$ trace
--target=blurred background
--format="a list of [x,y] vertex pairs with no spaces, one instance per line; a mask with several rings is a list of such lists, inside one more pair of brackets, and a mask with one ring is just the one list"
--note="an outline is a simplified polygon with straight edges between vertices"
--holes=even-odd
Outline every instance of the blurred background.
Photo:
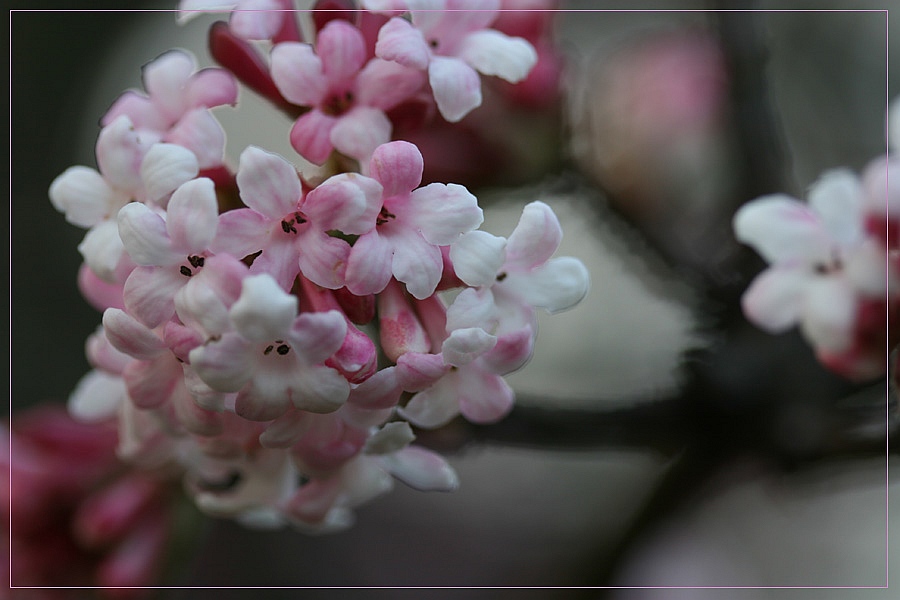
[[[782,191],[799,196],[824,170],[843,166],[858,170],[885,150],[885,110],[900,90],[896,49],[897,18],[889,23],[885,2],[773,2],[647,1],[624,2],[560,2],[552,35],[563,61],[562,98],[507,114],[493,141],[517,158],[513,166],[492,178],[477,172],[466,182],[486,209],[485,230],[508,236],[524,204],[542,198],[558,212],[566,235],[559,253],[577,256],[587,264],[594,284],[588,298],[573,311],[542,320],[533,362],[509,378],[518,395],[518,410],[497,426],[476,428],[457,423],[420,439],[445,453],[460,475],[461,488],[453,494],[424,494],[401,486],[360,510],[356,527],[332,536],[248,531],[233,523],[200,516],[200,536],[177,550],[160,598],[238,598],[250,587],[370,587],[367,597],[564,598],[894,598],[886,583],[900,578],[900,473],[887,450],[895,416],[883,380],[852,385],[822,370],[798,334],[766,335],[743,321],[736,302],[762,262],[732,239],[730,218],[738,206],[764,193]],[[84,339],[99,325],[99,315],[82,300],[75,285],[82,231],[66,223],[46,198],[51,180],[72,164],[95,166],[93,151],[100,116],[122,90],[140,86],[140,67],[171,47],[190,48],[202,66],[213,65],[204,47],[210,16],[176,27],[171,2],[135,1],[132,12],[89,12],[105,3],[42,1],[43,12],[11,13],[10,399],[13,412],[43,401],[63,402],[88,367],[84,357]],[[287,143],[288,120],[244,90],[239,110],[219,109],[232,160],[251,142],[300,162]],[[268,589],[264,598],[296,597],[296,589]],[[330,591],[308,588],[303,597],[324,597]],[[465,588],[412,592],[410,586]]]

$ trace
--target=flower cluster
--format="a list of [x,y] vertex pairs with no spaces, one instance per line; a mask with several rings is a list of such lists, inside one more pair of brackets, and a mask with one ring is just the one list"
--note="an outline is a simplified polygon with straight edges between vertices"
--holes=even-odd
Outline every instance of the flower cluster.
[[[893,151],[872,161],[860,176],[847,169],[835,169],[824,174],[809,188],[807,204],[781,193],[761,197],[741,207],[734,217],[734,229],[739,240],[752,246],[771,265],[752,282],[742,299],[744,313],[753,322],[771,333],[779,333],[798,325],[821,362],[839,374],[855,379],[867,379],[885,374],[888,351],[900,341],[900,247],[898,243],[900,228],[900,160],[896,153],[900,140],[900,131],[891,131]],[[893,129],[897,130],[897,116],[900,112],[900,103],[894,103]]]
[[[502,419],[513,406],[513,394],[503,376],[523,366],[533,353],[538,308],[554,313],[575,306],[587,292],[590,279],[582,262],[570,257],[553,258],[563,234],[551,208],[540,200],[529,203],[508,239],[478,229],[484,217],[475,197],[463,184],[423,182],[425,160],[415,144],[396,138],[393,109],[407,102],[434,103],[447,123],[458,120],[481,103],[479,72],[519,82],[534,66],[537,54],[529,42],[491,29],[500,2],[372,2],[343,18],[315,18],[315,41],[302,42],[295,17],[280,1],[207,2],[182,0],[182,16],[198,10],[232,10],[227,38],[216,23],[211,37],[229,45],[227,68],[196,69],[192,56],[175,49],[145,66],[144,91],[126,91],[105,114],[96,147],[97,168],[71,167],[51,184],[50,199],[71,223],[85,228],[79,285],[87,300],[103,312],[101,327],[86,342],[92,369],[70,397],[70,412],[84,421],[119,420],[118,456],[147,468],[176,465],[199,508],[258,526],[293,525],[324,532],[349,525],[354,507],[390,488],[394,478],[421,490],[452,490],[457,476],[440,455],[414,444],[415,428],[437,428],[460,416],[478,424]],[[288,159],[255,146],[245,147],[234,167],[225,158],[225,135],[210,109],[237,103],[239,79],[299,116],[286,134],[301,157],[327,170],[304,176]],[[248,40],[269,45],[269,61],[262,61]]]

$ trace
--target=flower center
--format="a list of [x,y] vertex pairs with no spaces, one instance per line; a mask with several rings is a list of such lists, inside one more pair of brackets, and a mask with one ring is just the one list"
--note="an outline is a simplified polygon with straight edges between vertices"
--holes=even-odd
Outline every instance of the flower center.
[[290,346],[286,344],[281,340],[275,340],[273,344],[270,344],[264,349],[263,354],[267,356],[271,354],[273,351],[279,355],[283,356],[288,354],[291,350]]
[[376,226],[383,225],[391,220],[396,218],[396,215],[388,211],[386,207],[383,206],[380,211],[379,215],[376,219]]
[[342,93],[335,93],[331,95],[322,103],[321,111],[330,116],[339,116],[346,112],[353,105],[354,96],[352,92],[348,90]]
[[187,277],[191,277],[197,269],[203,267],[205,260],[204,256],[192,255],[187,257],[187,261],[190,266],[182,265],[179,270],[181,274]]
[[302,212],[298,211],[294,213],[293,218],[287,219],[288,218],[282,220],[281,225],[283,232],[296,234],[297,232],[295,225],[300,225],[308,222],[305,216]]

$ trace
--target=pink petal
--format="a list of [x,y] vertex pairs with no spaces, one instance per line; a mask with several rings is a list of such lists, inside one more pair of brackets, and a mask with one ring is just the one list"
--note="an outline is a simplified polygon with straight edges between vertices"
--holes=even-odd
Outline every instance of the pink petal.
[[222,392],[236,392],[242,389],[251,378],[255,367],[255,362],[248,360],[251,347],[238,333],[225,333],[217,340],[195,349],[190,352],[190,363],[197,375],[214,390]]
[[391,137],[392,126],[390,121],[381,109],[364,106],[356,106],[336,120],[330,134],[331,142],[336,149],[343,154],[364,163],[368,162],[377,147],[389,141]]
[[293,148],[302,156],[309,161],[317,165],[324,164],[334,148],[331,140],[331,131],[337,122],[337,118],[326,114],[317,109],[313,109],[296,120],[290,132],[290,141]]
[[434,245],[449,245],[458,240],[461,235],[479,226],[483,221],[483,211],[478,205],[477,200],[463,185],[432,183],[411,193],[409,210],[414,221],[425,240]]
[[168,203],[166,225],[170,237],[177,248],[188,253],[201,253],[207,250],[215,236],[218,222],[218,207],[214,184],[210,179],[202,178],[187,182],[177,189]]
[[300,271],[300,266],[298,262],[298,246],[295,241],[279,233],[275,234],[264,246],[263,252],[255,258],[250,268],[250,273],[255,275],[266,274],[274,278],[282,289],[290,289]]
[[434,384],[450,370],[450,366],[445,363],[442,356],[438,354],[410,353],[403,354],[397,361],[397,376],[404,390],[414,392],[422,390]]
[[394,236],[393,240],[395,251],[392,263],[392,273],[396,279],[406,284],[407,291],[419,300],[432,296],[441,277],[443,269],[443,262],[441,253],[438,247],[429,243],[417,233],[409,232],[402,236]]
[[166,349],[164,342],[150,329],[140,323],[122,310],[111,308],[105,311],[102,319],[104,331],[111,344],[118,350],[140,360],[148,360],[154,358]]
[[411,68],[395,62],[376,58],[369,61],[359,73],[356,79],[356,90],[357,102],[362,105],[371,106],[386,111],[398,105],[411,97],[425,85],[424,66],[419,69]]
[[443,341],[442,352],[445,363],[458,367],[467,365],[495,346],[498,338],[477,327],[453,330],[447,339]]
[[211,243],[210,248],[214,253],[227,253],[237,258],[243,258],[259,251],[265,246],[269,236],[269,220],[262,214],[252,209],[244,208],[229,211],[219,216],[216,237]]
[[375,49],[376,56],[382,59],[396,62],[404,66],[421,70],[425,70],[428,66],[431,54],[428,46],[420,30],[404,19],[396,17],[389,20],[379,31]]
[[225,141],[225,132],[220,124],[206,108],[195,108],[186,113],[179,121],[166,135],[166,140],[189,149],[195,156],[200,169],[206,169],[218,166],[223,164]]
[[374,151],[369,168],[370,175],[383,186],[383,196],[387,198],[409,193],[420,185],[424,167],[424,162],[421,153],[415,145],[405,141],[393,141],[380,146]]
[[818,351],[834,353],[848,349],[853,340],[853,334],[857,303],[857,299],[847,280],[841,276],[815,277],[807,287],[800,324],[804,334]]
[[508,238],[505,266],[511,270],[529,270],[548,261],[558,248],[562,238],[562,229],[556,216],[549,206],[541,202],[532,202],[524,207],[522,214],[516,227]]
[[345,276],[347,289],[359,296],[378,293],[384,290],[391,278],[391,269],[393,253],[393,247],[377,233],[377,229],[359,237],[350,252]]
[[129,312],[136,318],[149,327],[153,328],[170,319],[175,312],[174,297],[180,288],[188,282],[187,278],[175,269],[160,267],[137,267],[129,276],[125,283],[123,291],[124,302]]
[[295,350],[305,363],[310,364],[322,362],[340,349],[347,332],[347,322],[338,310],[319,313],[302,313],[292,324],[289,337]]
[[459,410],[463,417],[474,423],[484,424],[498,421],[508,414],[514,404],[514,393],[502,376],[477,371],[464,378],[459,377]]
[[277,88],[286,99],[293,103],[303,106],[314,106],[319,104],[324,98],[328,90],[328,83],[324,75],[322,60],[314,52],[309,44],[294,42],[284,42],[274,46],[271,53],[271,74]]
[[480,79],[477,72],[461,60],[454,58],[436,57],[431,60],[428,71],[429,80],[438,108],[442,116],[451,123],[459,121],[472,110],[480,105],[482,100]]
[[272,219],[280,220],[295,210],[302,195],[301,183],[295,167],[277,154],[267,152],[255,146],[249,146],[240,155],[238,172],[236,178],[242,200],[247,206]]
[[316,227],[326,230],[335,229],[347,234],[361,235],[371,231],[375,226],[376,219],[382,206],[382,187],[376,180],[354,173],[343,173],[331,177],[309,192],[301,208],[311,221],[315,221]]
[[446,424],[459,414],[459,407],[458,392],[456,388],[457,377],[449,374],[430,387],[414,395],[406,405],[398,410],[398,414],[414,425],[425,428],[436,428]]
[[299,267],[304,276],[316,284],[329,289],[336,289],[344,287],[346,265],[350,250],[349,244],[343,240],[330,236],[323,232],[308,230],[301,239],[301,251],[299,257]]
[[149,97],[132,91],[127,91],[119,96],[101,119],[100,124],[105,127],[121,116],[129,118],[135,128],[148,129],[156,131],[163,131],[169,127],[170,122],[161,115]]
[[350,386],[346,379],[336,370],[322,366],[314,366],[307,370],[293,382],[291,398],[294,406],[299,409],[316,413],[327,413],[335,411],[347,400],[350,390]]
[[130,203],[120,210],[118,216],[118,227],[119,235],[132,260],[137,264],[143,266],[174,265],[181,261],[182,257],[174,251],[166,229],[166,224],[162,217],[145,205],[140,203]]
[[534,329],[528,325],[515,331],[498,336],[496,345],[489,351],[483,355],[481,363],[489,372],[501,375],[513,372],[525,365],[532,355],[536,335]]
[[99,170],[107,181],[114,187],[125,190],[139,190],[143,185],[140,175],[140,166],[151,142],[142,141],[128,117],[121,116],[102,129],[98,137],[96,148],[96,154]]
[[396,367],[390,366],[382,369],[360,384],[354,387],[347,402],[361,408],[372,410],[390,408],[396,405],[400,398],[402,390]]
[[268,40],[275,36],[279,30],[286,13],[279,11],[280,5],[276,0],[244,0],[239,3],[240,8],[233,11],[229,21],[229,25],[234,33],[242,38],[249,40]]
[[365,42],[360,31],[343,19],[336,19],[329,22],[318,34],[316,42],[316,52],[321,60],[323,72],[331,84],[339,84],[353,77],[363,65],[366,57]]
[[495,30],[480,30],[467,35],[464,39],[457,55],[479,72],[485,75],[497,76],[512,83],[517,83],[525,78],[537,62],[537,53],[532,45],[522,38],[512,37]]
[[144,409],[156,408],[164,404],[170,399],[176,383],[182,374],[182,370],[178,362],[173,355],[167,353],[151,360],[135,361],[128,365],[123,374],[123,378],[126,384],[129,396],[137,408]]
[[189,79],[195,68],[195,62],[192,56],[183,51],[177,50],[170,50],[145,66],[142,75],[144,86],[151,98],[162,114],[173,122],[181,116],[187,107],[185,92]]
[[233,75],[225,69],[215,68],[207,68],[194,73],[188,82],[187,97],[187,105],[192,108],[210,108],[225,105],[236,105],[238,98],[238,85]]

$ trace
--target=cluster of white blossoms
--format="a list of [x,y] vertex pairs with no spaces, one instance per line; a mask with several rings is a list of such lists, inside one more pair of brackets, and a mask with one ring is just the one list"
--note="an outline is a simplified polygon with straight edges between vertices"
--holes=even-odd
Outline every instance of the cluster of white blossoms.
[[294,525],[318,532],[348,526],[355,506],[389,489],[394,478],[421,490],[452,490],[459,484],[452,469],[440,455],[414,444],[414,428],[437,428],[459,416],[477,424],[495,422],[508,414],[515,398],[503,376],[525,365],[534,350],[537,308],[555,312],[573,307],[588,292],[589,276],[580,260],[554,256],[563,234],[552,209],[541,201],[529,203],[508,239],[478,229],[484,217],[476,199],[463,185],[423,182],[424,158],[415,144],[392,138],[391,109],[410,100],[433,103],[446,121],[455,122],[481,103],[479,74],[522,80],[537,61],[530,42],[491,29],[500,2],[366,2],[370,9],[317,24],[313,43],[300,41],[294,13],[286,2],[221,2],[181,0],[179,12],[230,10],[233,35],[268,45],[268,62],[253,62],[249,53],[232,61],[274,84],[279,103],[295,107],[299,117],[286,134],[301,157],[317,165],[342,165],[326,176],[304,177],[289,159],[252,145],[241,152],[237,166],[226,164],[224,132],[210,109],[237,103],[240,85],[230,69],[198,68],[190,54],[173,49],[143,68],[144,91],[125,91],[103,117],[96,147],[97,168],[76,165],[58,176],[49,190],[52,203],[72,223],[85,229],[79,285],[86,299],[102,312],[102,324],[86,343],[92,369],[70,397],[69,412],[83,420],[119,419],[119,456],[140,466],[180,468],[187,488],[200,508],[256,526]]
[[743,297],[743,310],[750,321],[775,334],[798,326],[821,362],[834,371],[852,379],[865,380],[885,374],[889,353],[900,341],[900,162],[900,98],[891,106],[889,124],[890,153],[871,161],[860,176],[845,168],[826,172],[809,188],[807,204],[783,194],[766,195],[741,207],[733,219],[737,239],[753,247],[771,266],[757,276]]

